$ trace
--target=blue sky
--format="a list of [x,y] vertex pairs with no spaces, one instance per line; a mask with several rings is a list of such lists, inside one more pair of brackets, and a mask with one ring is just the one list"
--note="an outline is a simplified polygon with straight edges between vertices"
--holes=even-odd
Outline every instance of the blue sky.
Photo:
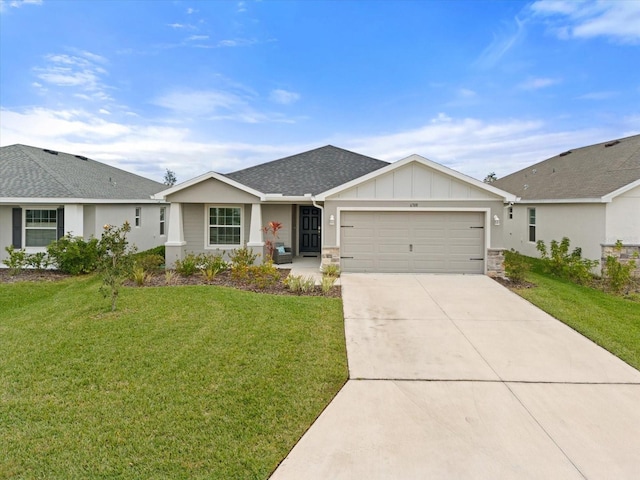
[[160,181],[169,168],[183,181],[212,170],[224,173],[330,144],[393,162],[415,153],[479,179],[493,171],[500,177],[568,149],[640,133],[640,1],[415,1],[236,1],[0,0],[0,145],[23,143],[87,156]]

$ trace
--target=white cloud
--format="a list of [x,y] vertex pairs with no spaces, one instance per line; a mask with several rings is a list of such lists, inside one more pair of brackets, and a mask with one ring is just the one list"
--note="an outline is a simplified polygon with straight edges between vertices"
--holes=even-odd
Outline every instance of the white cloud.
[[154,124],[150,121],[131,116],[126,123],[111,121],[83,110],[52,110],[37,108],[23,111],[1,110],[0,138],[3,145],[19,143],[83,155],[160,181],[167,167],[176,172],[181,182],[211,170],[225,173],[311,149],[329,143],[380,159],[394,161],[416,153],[478,179],[493,171],[500,177],[567,150],[627,135],[637,134],[640,130],[640,116],[621,119],[620,124],[610,128],[563,130],[538,120],[508,120],[489,121],[476,118],[453,118],[443,113],[416,128],[391,134],[372,135],[355,138],[347,133],[339,137],[318,139],[311,143],[282,143],[278,144],[223,142],[210,133],[206,142],[196,140],[197,134],[189,128]]
[[551,23],[550,28],[561,38],[590,38],[602,36],[619,42],[636,44],[640,42],[640,2],[635,0],[621,1],[585,0],[540,0],[533,3],[530,8],[535,15],[546,18]]
[[300,94],[282,89],[276,89],[271,91],[269,96],[270,100],[274,102],[279,104],[288,105],[292,104],[296,102],[300,99]]
[[476,96],[477,94],[476,92],[470,89],[462,88],[458,91],[459,96],[465,98],[471,98]]
[[104,57],[87,51],[78,51],[73,54],[51,54],[45,55],[45,65],[33,68],[38,80],[50,86],[75,89],[74,96],[81,99],[99,101],[108,101],[112,98],[107,92],[108,87],[103,83],[102,78],[108,74],[107,70],[102,66],[108,62]]
[[214,114],[220,111],[226,111],[235,109],[246,104],[244,100],[235,94],[227,92],[214,90],[207,91],[176,91],[163,95],[152,102],[157,105],[171,110],[181,115],[200,116],[205,116]]
[[188,41],[197,41],[210,39],[208,35],[191,35],[185,40]]
[[540,78],[531,78],[521,83],[519,86],[520,89],[529,90],[535,90],[548,87],[562,82],[560,79],[552,78],[546,78],[542,77]]
[[494,34],[493,40],[484,50],[474,64],[481,68],[491,68],[498,64],[505,55],[523,40],[526,33],[525,22],[516,17],[513,22],[505,27],[505,31]]
[[385,135],[373,135],[355,139],[346,137],[338,140],[343,147],[377,158],[389,161],[394,161],[416,153],[477,179],[482,179],[487,173],[494,171],[500,177],[572,148],[584,146],[614,138],[618,135],[618,131],[611,129],[587,129],[572,131],[563,131],[552,127],[539,120],[501,120],[491,122],[475,118],[452,118],[441,112],[437,117],[420,127],[411,130]]
[[25,5],[42,5],[42,0],[0,0],[0,12],[5,12],[7,7],[12,8],[19,8]]
[[577,97],[578,99],[591,100],[606,100],[614,97],[619,95],[619,93],[614,91],[599,91],[597,92],[591,92],[581,95]]

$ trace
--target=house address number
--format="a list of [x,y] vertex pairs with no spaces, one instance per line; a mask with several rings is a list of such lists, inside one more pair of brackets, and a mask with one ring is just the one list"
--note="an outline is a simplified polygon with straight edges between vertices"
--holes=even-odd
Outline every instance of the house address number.
[[418,207],[418,203],[410,203],[410,205],[408,206],[413,207]]

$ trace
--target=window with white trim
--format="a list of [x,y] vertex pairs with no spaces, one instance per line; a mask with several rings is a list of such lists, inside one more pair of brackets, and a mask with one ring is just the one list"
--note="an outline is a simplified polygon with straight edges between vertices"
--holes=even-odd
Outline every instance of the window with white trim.
[[237,206],[225,206],[221,207],[208,207],[207,211],[208,221],[208,229],[207,242],[209,247],[237,247],[241,246],[242,234],[242,208]]
[[135,218],[134,223],[135,227],[140,227],[141,225],[141,207],[135,207]]
[[536,208],[528,208],[528,220],[529,242],[536,242]]
[[160,215],[159,234],[161,235],[165,235],[165,225],[166,207],[160,207]]
[[25,209],[25,247],[45,247],[57,239],[57,209]]

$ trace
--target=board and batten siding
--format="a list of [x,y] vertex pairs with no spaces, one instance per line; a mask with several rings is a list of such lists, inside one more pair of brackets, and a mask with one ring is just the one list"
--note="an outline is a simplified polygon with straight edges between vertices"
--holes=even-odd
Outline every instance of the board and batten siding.
[[640,186],[637,187],[614,198],[611,203],[606,204],[606,228],[605,243],[614,245],[617,240],[621,240],[625,244],[636,245],[640,245]]

